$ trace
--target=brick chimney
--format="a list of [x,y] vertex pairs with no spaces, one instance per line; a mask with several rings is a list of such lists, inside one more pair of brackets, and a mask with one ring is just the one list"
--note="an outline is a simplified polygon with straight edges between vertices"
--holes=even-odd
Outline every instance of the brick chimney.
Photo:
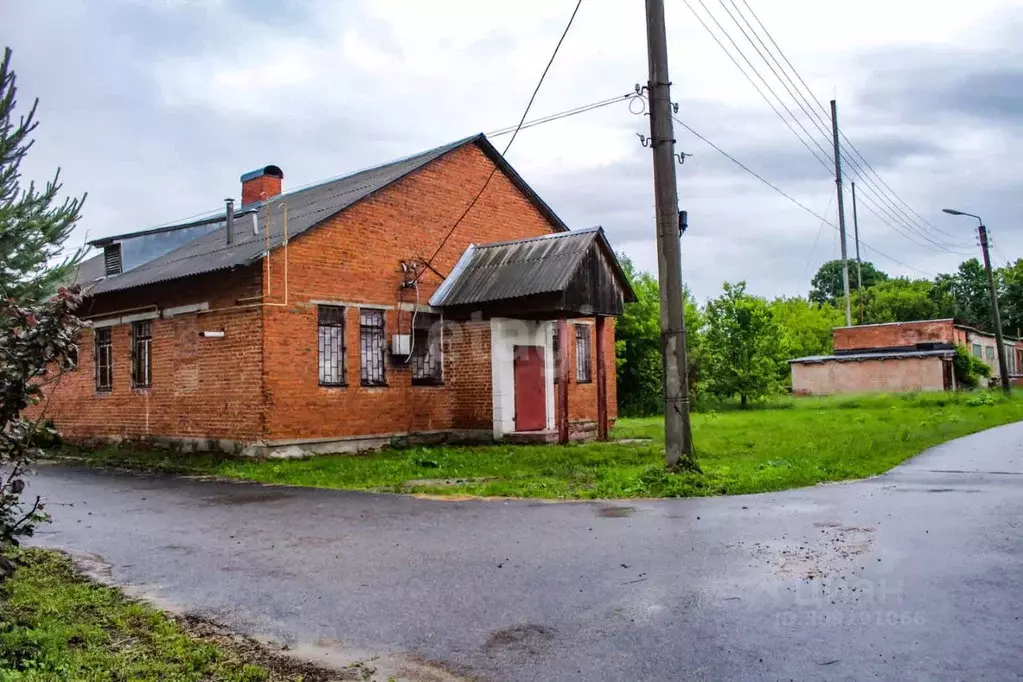
[[282,192],[283,171],[277,166],[269,165],[263,168],[251,171],[241,176],[242,190],[241,205],[244,206],[277,196]]

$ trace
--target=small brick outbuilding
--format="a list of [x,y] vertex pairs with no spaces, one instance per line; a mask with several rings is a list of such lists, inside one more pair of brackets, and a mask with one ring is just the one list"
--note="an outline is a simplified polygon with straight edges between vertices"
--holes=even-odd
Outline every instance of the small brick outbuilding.
[[[88,295],[80,313],[88,325],[80,341],[79,364],[49,392],[44,408],[64,437],[73,440],[143,439],[202,449],[280,456],[361,450],[407,439],[486,440],[509,437],[557,438],[604,436],[616,417],[613,316],[634,296],[600,228],[572,233],[481,134],[378,167],[282,195],[282,169],[272,165],[243,175],[240,203],[204,220],[95,240],[104,253],[82,264],[78,278]],[[444,282],[449,293],[457,283],[456,264],[492,244],[511,252],[519,242],[543,257],[531,272],[502,257],[487,270],[523,286],[493,289],[477,301],[434,296]],[[551,286],[541,292],[527,285],[545,277]]]
[[[894,392],[948,390],[956,388],[952,362],[957,344],[964,346],[976,357],[987,363],[992,369],[992,378],[1000,377],[994,334],[956,323],[954,319],[942,319],[840,327],[833,330],[834,355],[804,357],[790,360],[793,393],[799,395],[824,395],[840,393],[877,391]],[[1017,378],[1017,368],[1023,364],[1023,343],[1006,337],[1005,350],[1010,377]]]

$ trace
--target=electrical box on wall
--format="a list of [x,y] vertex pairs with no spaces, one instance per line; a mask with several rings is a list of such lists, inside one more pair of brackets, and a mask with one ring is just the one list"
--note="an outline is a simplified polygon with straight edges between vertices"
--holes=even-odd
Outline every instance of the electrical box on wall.
[[401,355],[409,355],[411,351],[411,336],[407,334],[397,334],[392,336],[391,349],[391,353],[396,356]]

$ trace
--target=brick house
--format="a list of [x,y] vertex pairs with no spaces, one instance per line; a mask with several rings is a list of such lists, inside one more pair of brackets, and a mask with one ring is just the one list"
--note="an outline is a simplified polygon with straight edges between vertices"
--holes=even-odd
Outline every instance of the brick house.
[[[995,335],[960,324],[951,318],[945,319],[839,327],[833,330],[834,355],[812,356],[790,360],[793,393],[800,395],[823,395],[848,392],[889,391],[950,390],[956,387],[952,362],[957,344],[964,346],[976,357],[987,363],[992,369],[992,380],[1000,378]],[[1015,379],[1023,362],[1023,342],[1005,337],[1006,357],[1009,373]]]
[[408,439],[483,440],[513,438],[547,441],[605,435],[616,416],[613,319],[634,296],[600,227],[572,232],[481,135],[350,175],[282,195],[283,171],[274,165],[243,175],[240,205],[228,200],[220,215],[183,224],[94,240],[104,253],[82,264],[77,278],[88,294],[80,313],[88,325],[81,336],[78,368],[64,376],[47,396],[46,413],[69,440],[147,439],[189,449],[217,449],[244,454],[281,456],[362,450]]

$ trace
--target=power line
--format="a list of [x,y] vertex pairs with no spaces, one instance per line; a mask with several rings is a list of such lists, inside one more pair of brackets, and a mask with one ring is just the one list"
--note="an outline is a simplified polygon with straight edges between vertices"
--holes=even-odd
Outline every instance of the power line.
[[[855,158],[850,158],[851,163],[856,166],[862,182],[874,183],[856,161],[857,157],[889,193],[919,220],[933,231],[957,242],[959,238],[942,230],[925,219],[894,191],[888,183],[881,177],[844,133],[840,131],[840,136],[852,151]],[[756,22],[778,54],[802,85],[805,90],[816,103],[820,111],[827,114],[822,102],[814,95],[811,89],[785,54],[772,35],[746,0],[741,0],[746,9]],[[810,103],[799,88],[793,84],[803,101],[813,108]],[[761,43],[779,66],[784,74],[786,70],[779,64],[761,39]],[[741,17],[742,13],[733,0],[729,0]],[[756,32],[743,15],[744,20],[756,36]],[[878,187],[878,193],[888,198],[886,193]],[[896,207],[900,212],[908,217],[904,209]],[[817,119],[823,121],[822,117],[817,113]]]
[[[830,155],[811,137],[811,139],[821,151],[824,155],[824,159],[817,153],[795,129],[786,117],[782,114],[771,100],[767,96],[760,87],[746,71],[692,6],[688,0],[683,0],[689,10],[732,62],[740,72],[749,82],[779,118],[825,169],[830,169],[830,164],[826,159],[831,159]],[[741,51],[736,48],[743,57],[749,64],[749,61]],[[781,100],[767,85],[769,91],[770,89],[775,98]],[[727,37],[731,40],[727,33],[723,31]],[[761,75],[753,69],[755,73],[759,76]],[[711,17],[717,23],[712,14]],[[791,111],[788,115],[792,116]]]
[[[729,10],[724,0],[719,0],[719,3],[735,24],[746,39],[793,99],[797,105],[826,140],[830,140],[829,122],[820,116],[774,57],[773,53],[769,49],[740,10],[733,0],[728,0],[735,9],[738,17]],[[739,17],[749,29],[749,34],[739,22]],[[750,36],[751,32],[763,50],[755,44]],[[770,56],[770,60],[765,56],[765,52]],[[780,68],[782,74],[777,73]]]
[[[698,0],[706,13],[729,41],[735,50],[739,54],[768,90],[774,96],[789,115],[817,148],[824,154],[827,159],[833,163],[833,157],[822,147],[814,135],[810,133],[788,106],[783,102],[781,97],[776,93],[767,80],[757,69],[725,28],[721,24],[702,0]],[[826,140],[830,138],[830,134],[824,127],[824,120],[818,115],[816,121],[802,104],[796,98],[791,89],[762,51],[753,41],[749,34],[739,22],[738,18],[728,9],[723,0],[719,0],[722,7],[743,34],[747,41],[753,48],[786,90],[791,97],[795,100],[797,105]],[[820,158],[784,117],[750,77],[728,49],[695,10],[688,0],[684,0],[687,6],[708,33],[717,43],[722,50],[750,82],[762,97],[789,128],[830,174],[830,166]],[[907,222],[904,218],[889,210],[893,219],[906,225],[908,230],[917,235],[926,242],[930,242],[934,247],[940,250],[950,250],[946,245],[939,243],[932,239],[923,231],[911,223]],[[740,14],[740,15],[760,43],[766,47],[747,20]],[[883,203],[887,198],[882,191],[878,189],[879,200]],[[874,182],[868,177],[864,176],[861,183],[866,182],[870,187]],[[922,247],[927,244],[917,243]],[[855,159],[849,160],[855,163]],[[906,237],[912,241],[911,237]]]
[[1011,267],[1012,263],[1010,259],[1001,251],[995,239],[991,237],[989,232],[989,241],[991,245],[994,250],[1005,263],[1007,267]]
[[[883,203],[883,198],[875,194],[876,189],[870,185],[857,185],[861,192],[861,196],[867,203],[868,210],[872,204],[878,211],[871,210],[885,225],[916,245],[931,248],[956,255],[964,255],[961,250],[955,250],[954,245],[940,243],[935,241],[925,234],[921,234],[913,225],[907,222],[905,218],[893,212],[889,205]],[[898,225],[889,222],[889,218],[895,221]],[[921,237],[925,242],[918,241]]]
[[[676,122],[692,134],[724,156],[767,186],[815,218],[837,230],[840,229],[836,225],[787,193],[744,164],[726,151],[699,133],[683,121],[677,117],[673,117]],[[861,239],[860,244],[865,247],[869,247],[875,253],[897,264],[928,277],[932,275],[887,254],[872,246]]]
[[[812,260],[824,228],[826,224],[822,219],[818,231],[804,267],[802,279],[805,282],[807,276],[810,263]],[[831,204],[834,200],[834,195],[832,195],[825,210],[825,215],[830,212]]]
[[[506,155],[524,124],[525,120],[546,77],[573,23],[583,0],[578,0],[565,28],[558,41],[525,108],[517,126],[503,152],[502,156]],[[479,199],[496,173],[498,166],[495,164],[483,185],[463,212],[449,230],[435,251],[427,261],[425,266],[417,276],[417,280],[426,270],[431,269],[433,261],[443,248],[448,240]]]
[[520,126],[511,126],[486,133],[488,139],[512,133],[516,130],[525,130],[535,126],[559,120],[614,104],[632,100],[640,97],[634,91],[619,96],[595,102],[552,114],[526,122]]

